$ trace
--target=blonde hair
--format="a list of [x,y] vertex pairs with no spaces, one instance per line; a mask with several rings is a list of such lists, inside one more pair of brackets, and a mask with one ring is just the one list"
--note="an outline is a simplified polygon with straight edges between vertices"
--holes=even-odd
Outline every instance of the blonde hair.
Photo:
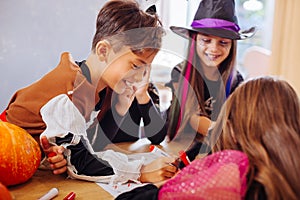
[[215,141],[216,143],[213,147],[213,151],[219,151],[225,149],[233,149],[242,151],[247,154],[250,164],[250,169],[248,173],[248,186],[247,199],[258,199],[262,197],[270,199],[296,199],[300,197],[300,159],[299,155],[300,149],[300,105],[298,96],[291,86],[285,81],[269,77],[264,77],[251,80],[243,84],[236,89],[228,99],[222,108],[215,127],[210,135],[210,141],[212,146]]

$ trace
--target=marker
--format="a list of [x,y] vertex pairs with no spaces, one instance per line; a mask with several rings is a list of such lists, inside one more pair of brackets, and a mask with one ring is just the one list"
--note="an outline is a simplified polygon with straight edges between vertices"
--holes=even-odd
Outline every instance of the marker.
[[159,156],[162,156],[169,157],[171,156],[164,151],[154,145],[150,145],[149,148],[150,152],[154,153]]
[[186,156],[186,151],[185,153],[182,149],[180,152],[179,150],[179,156],[182,161],[185,165],[186,166],[190,164],[190,161],[187,155]]
[[46,194],[39,198],[39,200],[51,200],[53,198],[58,195],[58,189],[56,188],[51,188],[53,189],[49,190]]
[[53,157],[57,155],[55,152],[49,152],[51,153],[47,154],[47,157],[50,157],[48,158]]
[[76,196],[76,193],[72,192],[71,192],[66,196],[65,196],[63,200],[74,200]]

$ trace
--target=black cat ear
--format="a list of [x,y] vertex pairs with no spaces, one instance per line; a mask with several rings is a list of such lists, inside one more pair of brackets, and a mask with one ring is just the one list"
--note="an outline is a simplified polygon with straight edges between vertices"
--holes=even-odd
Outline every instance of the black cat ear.
[[150,6],[150,7],[146,9],[146,12],[150,14],[156,14],[157,12],[156,7],[157,6],[154,5]]

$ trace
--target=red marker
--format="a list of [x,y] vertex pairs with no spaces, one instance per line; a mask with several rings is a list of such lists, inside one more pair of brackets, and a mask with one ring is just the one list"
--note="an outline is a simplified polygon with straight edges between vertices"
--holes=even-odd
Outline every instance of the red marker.
[[77,195],[73,192],[70,192],[66,197],[65,196],[63,200],[74,200],[76,196]]
[[187,155],[186,156],[186,151],[185,153],[182,149],[179,153],[180,158],[185,165],[186,166],[190,164],[190,161]]
[[51,157],[53,157],[57,155],[55,152],[51,152],[48,154],[46,155],[50,158]]

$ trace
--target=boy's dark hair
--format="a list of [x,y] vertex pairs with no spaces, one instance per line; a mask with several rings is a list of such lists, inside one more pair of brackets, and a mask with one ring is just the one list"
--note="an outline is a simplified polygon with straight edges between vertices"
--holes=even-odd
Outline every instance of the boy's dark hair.
[[161,46],[161,38],[164,32],[162,29],[160,21],[155,13],[149,13],[144,11],[140,9],[138,4],[133,1],[116,0],[112,0],[107,2],[99,12],[97,19],[96,26],[96,32],[94,36],[92,46],[92,50],[94,51],[96,46],[99,41],[103,40],[107,40],[112,44],[114,51],[118,51],[121,47],[126,46],[130,46],[134,52],[137,51],[148,48],[149,49],[159,49]]

